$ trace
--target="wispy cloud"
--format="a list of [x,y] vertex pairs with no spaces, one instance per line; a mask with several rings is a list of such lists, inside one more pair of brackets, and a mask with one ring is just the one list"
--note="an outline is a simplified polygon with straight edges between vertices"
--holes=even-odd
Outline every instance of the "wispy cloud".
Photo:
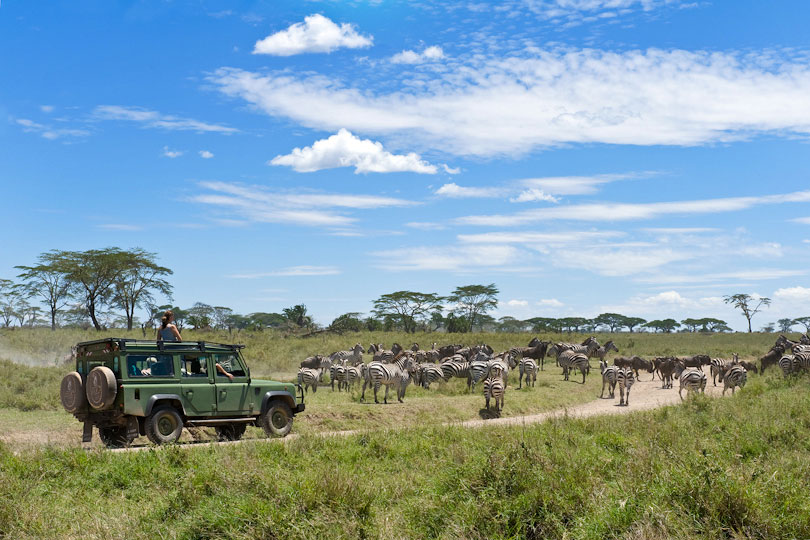
[[512,246],[488,244],[471,248],[466,246],[410,247],[380,251],[374,252],[374,266],[386,270],[399,272],[404,271],[446,271],[470,273],[507,269],[517,261],[520,253],[518,249]]
[[571,205],[533,209],[506,215],[476,215],[457,218],[456,223],[468,225],[503,226],[516,226],[552,220],[559,221],[585,221],[610,222],[653,219],[669,215],[686,215],[731,212],[745,210],[757,206],[810,201],[810,191],[800,191],[786,194],[712,199],[670,202],[644,203],[600,203]]
[[53,140],[62,138],[83,137],[90,135],[90,131],[84,129],[66,128],[56,127],[35,122],[29,119],[20,118],[15,120],[16,124],[22,127],[24,132],[37,134],[46,139]]
[[130,107],[114,105],[102,105],[94,108],[94,118],[104,120],[118,120],[135,122],[145,127],[172,130],[221,133],[226,134],[237,133],[237,129],[229,127],[171,115],[166,115],[159,112],[137,107]]
[[227,277],[238,279],[254,279],[266,277],[312,276],[317,276],[336,275],[341,273],[340,269],[334,266],[319,266],[301,265],[283,268],[275,271],[250,273],[234,274]]
[[761,268],[756,269],[726,272],[716,272],[702,273],[698,272],[691,274],[660,274],[653,276],[637,278],[637,281],[651,283],[687,284],[700,282],[701,283],[707,283],[728,280],[761,281],[766,280],[773,280],[804,275],[808,272],[804,270],[792,270],[776,268]]
[[341,129],[338,133],[327,138],[316,141],[312,146],[294,149],[290,154],[276,156],[268,164],[289,166],[298,172],[311,172],[327,169],[343,167],[354,167],[356,173],[365,173],[414,172],[422,174],[436,174],[437,167],[421,159],[418,154],[396,155],[384,150],[382,143],[356,137],[347,130]]
[[303,23],[294,23],[285,30],[277,32],[255,43],[253,54],[265,54],[279,56],[288,56],[306,53],[330,53],[340,48],[348,48],[352,49],[370,47],[374,41],[372,37],[359,34],[355,29],[354,25],[347,23],[338,25],[328,18],[317,13],[306,17]]
[[543,178],[530,178],[511,181],[497,186],[479,186],[475,187],[463,186],[453,183],[444,184],[433,193],[438,196],[452,198],[500,198],[509,197],[510,202],[516,203],[529,202],[548,202],[557,203],[560,199],[554,195],[579,195],[592,194],[598,191],[599,186],[620,180],[640,178],[651,176],[657,173],[651,172],[644,173],[618,174],[610,174],[591,176],[551,177]]
[[502,197],[509,193],[508,188],[498,187],[467,187],[458,185],[455,183],[449,183],[441,186],[434,192],[435,195],[443,197],[454,198],[493,198]]
[[799,217],[801,218],[796,218],[789,220],[796,223],[805,224],[810,224],[810,217]]
[[401,85],[401,90],[390,91],[390,80],[379,86],[352,87],[327,77],[280,72],[264,74],[229,68],[218,69],[210,78],[225,94],[241,98],[270,115],[289,118],[303,125],[324,130],[348,129],[361,134],[399,134],[428,146],[461,155],[487,156],[522,153],[541,147],[572,143],[591,143],[688,146],[740,139],[763,133],[778,135],[810,134],[810,68],[804,60],[792,58],[789,52],[752,54],[653,49],[616,52],[585,50],[527,48],[504,56],[472,56],[449,67],[430,85]]
[[431,46],[418,53],[412,50],[404,50],[401,52],[396,54],[391,58],[391,62],[397,64],[419,64],[439,60],[444,58],[444,53],[442,48],[438,46]]
[[244,219],[254,222],[265,223],[286,223],[304,226],[345,228],[351,226],[358,219],[341,213],[340,209],[360,210],[410,206],[416,203],[402,199],[369,195],[334,194],[273,191],[259,186],[208,181],[200,182],[200,186],[209,192],[191,196],[190,201],[215,206],[227,211],[235,212]]

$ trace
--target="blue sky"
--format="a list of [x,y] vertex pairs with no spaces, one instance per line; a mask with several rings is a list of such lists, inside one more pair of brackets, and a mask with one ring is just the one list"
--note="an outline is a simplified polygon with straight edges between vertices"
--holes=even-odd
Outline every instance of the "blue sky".
[[83,1],[36,3],[7,0],[0,4],[0,153],[1,209],[0,277],[14,278],[14,265],[31,263],[41,251],[119,246],[153,250],[174,272],[175,304],[187,306],[196,301],[230,306],[240,312],[273,311],[304,301],[321,324],[346,311],[367,312],[378,295],[404,289],[447,294],[457,285],[494,282],[501,290],[498,316],[591,316],[610,310],[647,318],[717,316],[742,330],[745,320],[721,302],[724,294],[743,292],[772,297],[773,306],[755,319],[755,327],[782,317],[810,316],[810,283],[810,35],[803,26],[810,17],[808,2],[637,0],[518,0],[502,2],[327,2]]

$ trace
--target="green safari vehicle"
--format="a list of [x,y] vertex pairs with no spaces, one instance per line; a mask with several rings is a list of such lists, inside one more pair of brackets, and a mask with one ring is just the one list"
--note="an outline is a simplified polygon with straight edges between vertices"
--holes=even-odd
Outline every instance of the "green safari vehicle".
[[177,440],[185,426],[214,426],[220,440],[239,440],[249,425],[261,426],[270,437],[284,437],[291,431],[294,415],[304,410],[303,389],[298,385],[267,380],[253,379],[241,353],[244,346],[198,342],[162,342],[109,338],[79,343],[76,348],[76,370],[66,375],[61,382],[60,396],[63,406],[84,424],[83,442],[90,442],[94,425],[103,443],[109,447],[127,446],[139,435],[145,435],[155,444],[171,443]]

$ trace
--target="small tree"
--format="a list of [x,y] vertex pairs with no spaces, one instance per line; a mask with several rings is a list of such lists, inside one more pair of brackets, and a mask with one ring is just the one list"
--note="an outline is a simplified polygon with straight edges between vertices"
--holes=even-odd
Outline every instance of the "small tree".
[[701,319],[687,318],[683,320],[682,319],[681,324],[686,327],[689,332],[695,332],[698,327],[702,326]]
[[786,333],[790,332],[792,327],[794,324],[794,320],[789,318],[782,318],[777,321],[778,326],[781,333]]
[[762,328],[762,332],[768,333],[772,333],[774,332],[776,327],[775,323],[771,322],[769,322]]
[[605,326],[609,328],[610,332],[614,332],[618,329],[625,326],[626,317],[620,314],[614,313],[603,313],[593,319],[594,324]]
[[629,332],[633,333],[635,328],[647,322],[645,319],[638,317],[625,317],[623,322],[623,326],[628,328]]
[[50,311],[51,330],[56,330],[57,320],[57,314],[61,308],[65,306],[70,298],[70,282],[56,252],[42,253],[38,258],[38,264],[31,266],[18,266],[14,268],[24,271],[18,276],[22,281],[20,287],[24,294],[30,297],[39,297],[46,303]]
[[214,314],[214,308],[207,304],[200,302],[196,302],[188,311],[187,321],[195,330],[202,329],[209,329],[212,323]]
[[760,311],[764,305],[766,307],[771,304],[771,298],[761,297],[756,299],[750,295],[741,293],[742,294],[737,294],[724,296],[724,302],[727,304],[731,304],[735,307],[741,310],[748,323],[748,332],[752,333],[751,321],[754,315]]
[[673,319],[670,318],[662,320],[654,320],[647,323],[642,326],[653,329],[657,331],[662,332],[670,333],[674,330],[680,327],[680,323]]
[[347,332],[357,332],[361,331],[365,328],[364,323],[360,318],[360,312],[350,312],[339,316],[331,322],[327,329],[328,331],[340,334]]
[[88,314],[96,330],[102,330],[99,314],[103,307],[111,302],[113,295],[113,285],[121,269],[120,265],[122,250],[115,248],[107,248],[102,250],[88,250],[83,252],[69,251],[51,251],[55,260],[64,271],[67,279],[71,284],[72,293],[84,303]]
[[475,327],[479,315],[485,314],[489,311],[496,308],[498,304],[497,296],[499,292],[494,283],[487,285],[470,285],[456,288],[451,295],[447,296],[447,301],[456,304],[454,311],[468,320],[469,332]]

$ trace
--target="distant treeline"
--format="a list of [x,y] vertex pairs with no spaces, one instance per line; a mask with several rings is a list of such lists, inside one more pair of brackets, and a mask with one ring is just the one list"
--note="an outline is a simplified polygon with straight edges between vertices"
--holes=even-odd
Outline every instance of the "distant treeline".
[[[157,326],[164,311],[172,308],[178,328],[241,330],[281,329],[296,334],[327,332],[342,333],[356,331],[442,331],[460,333],[476,331],[513,332],[676,332],[727,332],[731,330],[726,321],[709,317],[678,320],[671,318],[651,320],[614,313],[604,313],[594,318],[574,317],[534,317],[522,320],[507,316],[496,319],[490,313],[498,307],[498,288],[493,284],[460,286],[447,295],[409,291],[399,291],[382,295],[372,302],[374,308],[366,315],[356,312],[344,313],[323,328],[315,323],[303,303],[275,312],[257,312],[243,315],[226,306],[213,306],[199,302],[185,309],[156,299],[171,301],[172,286],[167,279],[173,272],[157,263],[156,254],[140,249],[107,248],[82,251],[54,250],[41,254],[32,266],[15,266],[19,271],[18,282],[0,278],[0,325],[29,327],[49,325],[53,330],[59,326],[102,329],[140,326],[144,332]],[[727,296],[725,300],[740,309],[750,324],[753,316],[771,301],[767,298],[757,299],[745,294]],[[781,319],[762,328],[766,333],[777,330],[787,332],[798,323],[810,331],[810,316],[793,319]],[[136,308],[147,313],[143,320],[135,316]]]

